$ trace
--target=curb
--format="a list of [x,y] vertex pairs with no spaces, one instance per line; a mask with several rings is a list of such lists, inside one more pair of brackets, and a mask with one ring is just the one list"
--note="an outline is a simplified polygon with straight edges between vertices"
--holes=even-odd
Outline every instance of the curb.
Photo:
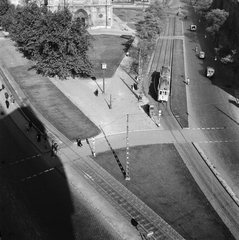
[[220,183],[230,196],[237,205],[238,207],[239,205],[239,198],[237,196],[227,184],[223,178],[222,178],[220,174],[216,169],[216,167],[212,165],[209,158],[207,157],[203,151],[199,146],[197,143],[192,142],[192,144],[199,154],[213,174],[218,180]]

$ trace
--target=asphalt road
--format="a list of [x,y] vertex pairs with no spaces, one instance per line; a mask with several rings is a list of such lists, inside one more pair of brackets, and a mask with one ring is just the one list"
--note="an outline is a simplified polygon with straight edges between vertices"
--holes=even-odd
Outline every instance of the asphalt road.
[[[190,129],[198,129],[205,140],[200,142],[200,147],[224,179],[238,196],[239,191],[238,184],[238,159],[239,155],[238,148],[238,138],[239,130],[238,125],[239,121],[238,108],[234,101],[233,93],[232,89],[227,88],[228,78],[221,63],[214,60],[215,56],[214,47],[205,32],[204,27],[199,20],[198,14],[194,12],[193,8],[184,6],[183,10],[188,12],[188,20],[183,22],[185,41],[185,55],[186,77],[190,78],[190,83],[187,89],[188,110],[189,118],[189,123]],[[234,221],[238,221],[238,207],[233,206],[234,204],[229,202],[225,199],[225,203],[219,203],[219,209],[228,208],[223,214],[230,216],[232,211],[234,215]],[[215,197],[215,202],[221,201],[226,196],[216,187],[209,177],[204,183],[209,186],[211,185],[211,192]],[[215,68],[215,77],[211,80],[205,77],[205,70],[207,66],[211,66]],[[197,45],[200,52],[201,48],[206,54],[206,60],[200,60],[194,50]],[[189,31],[190,24],[197,24],[197,32]],[[227,222],[228,227],[233,224]],[[235,231],[238,232],[238,225]],[[221,194],[225,196],[222,198]]]
[[[50,153],[40,154],[38,150],[32,144],[11,119],[10,115],[1,115],[0,120],[0,144],[1,148],[0,175],[0,228],[3,239],[13,240],[17,239],[28,240],[37,239],[41,240],[48,239],[66,239],[70,240],[79,239],[120,239],[120,237],[106,230],[104,221],[100,220],[84,199],[81,199],[73,193],[74,189],[69,185],[64,177],[64,171],[60,173],[56,169],[51,167],[51,160]],[[54,160],[56,165],[61,165],[60,160],[56,157]]]

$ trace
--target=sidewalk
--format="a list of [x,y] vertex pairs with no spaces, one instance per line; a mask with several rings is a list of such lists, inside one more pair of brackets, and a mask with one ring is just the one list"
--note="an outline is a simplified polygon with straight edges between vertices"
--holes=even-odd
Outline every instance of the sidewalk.
[[[113,77],[106,80],[106,95],[100,93],[97,98],[93,93],[96,87],[102,86],[102,80],[96,80],[80,81],[76,79],[72,79],[68,81],[51,80],[64,94],[90,118],[93,122],[102,127],[107,136],[117,134],[117,136],[112,138],[112,147],[119,147],[124,145],[124,137],[126,130],[126,117],[129,113],[129,131],[148,131],[149,137],[152,133],[152,130],[158,129],[154,122],[149,118],[140,106],[137,98],[138,92],[134,92],[130,87],[134,82],[133,78],[128,75],[120,66]],[[36,137],[38,130],[34,128],[27,133],[26,126],[28,119],[24,116],[20,110],[21,106],[16,102],[10,104],[9,108],[6,108],[4,92],[8,92],[11,96],[12,87],[20,95],[24,103],[26,99],[22,96],[21,89],[14,85],[8,86],[4,84],[5,88],[0,94],[0,101],[2,104],[3,117],[9,114],[20,129],[36,147],[48,160],[50,166],[59,170],[63,169],[71,186],[76,188],[77,192],[84,193],[84,197],[91,203],[92,207],[97,209],[99,212],[120,235],[124,239],[140,240],[140,236],[130,223],[120,214],[101,196],[93,190],[89,184],[74,167],[74,162],[85,161],[89,160],[87,156],[92,154],[92,139],[89,146],[83,140],[83,148],[77,147],[76,144],[69,143],[67,139],[48,122],[42,116],[41,121],[47,129],[48,135],[47,143],[43,140],[39,143]],[[50,148],[52,140],[56,141],[60,147],[57,157],[60,158],[61,166],[56,165],[55,159],[50,157]],[[102,133],[96,141],[97,151],[103,151],[109,149]],[[23,64],[20,58],[11,55],[12,62],[9,62],[9,66],[19,65]],[[129,34],[129,31],[116,29],[115,33],[120,34]],[[110,93],[112,97],[112,110],[108,107]],[[95,33],[103,34],[108,31],[99,29]],[[122,64],[126,65],[129,58],[125,57]],[[121,142],[117,137],[119,133],[123,133],[121,136]],[[139,139],[137,136],[134,141],[136,145]],[[4,80],[0,78],[0,85]],[[152,138],[145,137],[147,140]]]

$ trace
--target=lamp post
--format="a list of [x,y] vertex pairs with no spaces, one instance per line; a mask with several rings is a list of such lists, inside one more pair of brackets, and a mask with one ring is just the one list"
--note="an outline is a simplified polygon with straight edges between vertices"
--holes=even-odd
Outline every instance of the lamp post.
[[107,69],[107,64],[105,63],[101,63],[101,68],[103,72],[103,95],[105,92],[105,78],[104,74],[106,69]]

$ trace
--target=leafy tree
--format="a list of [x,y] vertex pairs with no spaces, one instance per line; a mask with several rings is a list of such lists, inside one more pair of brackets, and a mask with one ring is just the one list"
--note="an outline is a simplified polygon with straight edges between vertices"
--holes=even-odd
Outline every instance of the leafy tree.
[[55,12],[47,11],[46,8],[39,7],[34,3],[30,3],[24,7],[17,7],[14,17],[14,21],[10,28],[10,33],[19,51],[26,57],[34,62],[33,68],[35,68],[37,72],[43,75],[52,77],[57,76],[61,79],[65,79],[68,77],[85,77],[90,75],[93,67],[87,55],[87,51],[92,46],[91,42],[92,38],[87,31],[84,23],[81,19],[72,20],[72,15],[67,8]]
[[[227,55],[221,57],[220,60],[225,64],[231,69],[233,73],[233,77],[231,85],[235,84],[234,83],[235,77],[238,73],[239,71],[239,54],[237,50],[231,50],[229,54],[225,54]],[[223,52],[220,53],[223,54]]]
[[1,21],[1,17],[5,15],[9,9],[11,5],[10,1],[8,0],[0,0],[0,19]]
[[136,26],[137,36],[141,39],[152,39],[159,35],[162,29],[160,19],[155,17],[154,15],[148,12],[148,13],[145,14],[144,19],[143,21],[138,22],[138,24]]
[[206,13],[205,18],[207,26],[206,31],[213,35],[214,37],[214,42],[218,47],[219,41],[220,31],[222,26],[225,22],[226,21],[228,16],[229,16],[229,13],[224,10],[218,9],[212,9],[210,12]]
[[162,6],[162,3],[158,1],[154,1],[154,2],[149,5],[149,6],[145,11],[146,13],[150,13],[154,15],[155,18],[159,18],[160,20],[164,20],[166,16],[165,12]]
[[39,44],[38,48],[40,54],[36,55],[35,59],[37,63],[34,68],[40,73],[44,75],[52,77],[56,75],[61,79],[65,79],[68,77],[85,77],[90,75],[93,67],[87,55],[87,52],[92,45],[91,43],[92,37],[88,33],[86,29],[85,24],[81,19],[71,20],[72,18],[71,13],[66,9],[55,13],[50,13],[46,16],[45,23],[47,27],[45,28],[46,33],[39,40]]
[[0,0],[0,24],[3,28],[4,30],[8,30],[9,26],[10,26],[13,19],[13,15],[15,10],[15,6],[12,4],[11,4],[9,0]]

